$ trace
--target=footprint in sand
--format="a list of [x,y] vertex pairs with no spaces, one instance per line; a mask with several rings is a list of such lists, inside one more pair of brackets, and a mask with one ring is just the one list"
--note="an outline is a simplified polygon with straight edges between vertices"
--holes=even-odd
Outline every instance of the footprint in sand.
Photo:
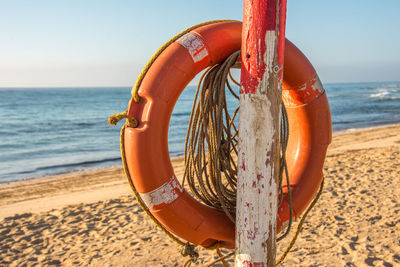
[[357,242],[359,239],[359,237],[357,236],[353,237],[351,237],[352,242],[349,243],[349,247],[353,250],[357,250],[355,246],[357,245],[361,245]]

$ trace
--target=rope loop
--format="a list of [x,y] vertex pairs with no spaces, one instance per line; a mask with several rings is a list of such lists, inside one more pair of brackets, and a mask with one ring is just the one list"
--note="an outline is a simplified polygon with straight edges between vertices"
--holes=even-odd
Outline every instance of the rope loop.
[[136,128],[138,125],[138,121],[134,118],[128,117],[127,110],[121,113],[114,114],[108,118],[108,121],[109,125],[116,126],[118,122],[124,119],[126,119],[126,122],[127,126],[134,128]]
[[190,256],[190,261],[194,263],[197,262],[199,255],[199,253],[195,250],[196,246],[188,242],[182,247],[181,254],[183,257]]

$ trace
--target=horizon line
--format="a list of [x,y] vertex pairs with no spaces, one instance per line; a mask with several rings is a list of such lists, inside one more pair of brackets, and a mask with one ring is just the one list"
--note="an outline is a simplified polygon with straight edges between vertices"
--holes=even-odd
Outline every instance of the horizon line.
[[[69,85],[63,86],[49,86],[45,85],[47,86],[0,86],[0,89],[25,89],[23,88],[30,89],[36,89],[57,88],[122,88],[122,87],[126,88],[128,87],[133,88],[133,86],[131,85],[105,85],[97,86],[93,85],[93,86],[89,85],[75,86],[67,86]],[[323,85],[340,84],[347,84],[368,83],[400,83],[400,79],[399,81],[391,80],[393,81],[367,81],[347,82],[322,82]],[[197,82],[196,84],[188,84],[188,86],[197,86]]]

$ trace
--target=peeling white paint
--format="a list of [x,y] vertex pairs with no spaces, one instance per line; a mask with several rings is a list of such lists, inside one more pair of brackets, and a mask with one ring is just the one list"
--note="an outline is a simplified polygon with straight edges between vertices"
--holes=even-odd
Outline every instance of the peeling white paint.
[[[276,229],[277,203],[278,196],[277,189],[277,185],[274,178],[276,166],[266,163],[272,161],[272,156],[270,152],[273,144],[272,139],[275,131],[271,125],[272,118],[271,109],[271,103],[265,94],[257,93],[253,95],[241,95],[240,101],[239,128],[239,147],[240,151],[238,161],[243,163],[239,169],[238,174],[237,212],[236,223],[237,234],[236,241],[236,247],[240,249],[240,254],[247,254],[251,255],[252,262],[263,262],[267,253],[267,246],[265,245],[261,251],[259,248],[261,244],[265,244],[270,234],[275,235],[275,231],[269,232],[269,225]],[[270,205],[265,206],[266,202]]]
[[204,43],[200,36],[199,36],[194,33],[189,32],[178,39],[177,42],[187,49],[189,53],[193,59],[195,63],[200,61],[209,55],[207,48]]
[[141,198],[150,210],[160,205],[166,205],[171,203],[179,197],[179,194],[183,192],[183,189],[176,177],[172,176],[170,180],[162,185],[158,188],[152,191],[145,193],[140,193]]
[[[279,131],[279,127],[275,128],[271,125],[274,120],[271,106],[271,102],[268,98],[267,90],[276,90],[276,83],[270,84],[274,66],[277,42],[276,31],[267,31],[265,39],[266,51],[264,55],[256,55],[263,57],[266,68],[255,94],[240,94],[239,130],[239,157],[240,167],[238,171],[236,229],[236,250],[235,266],[251,266],[255,263],[266,263],[268,252],[267,242],[268,238],[276,239],[276,231],[269,228],[276,229],[278,197],[277,187],[275,176],[277,166],[273,163],[276,155],[272,155],[273,146],[280,140],[272,140],[277,136],[274,131]],[[274,119],[279,121],[279,117]]]
[[314,82],[312,84],[312,90],[314,91],[318,91],[319,93],[323,93],[324,91],[324,89],[321,81],[318,75],[314,78]]
[[260,81],[258,91],[262,92],[260,93],[265,93],[267,89],[270,74],[274,73],[273,71],[275,55],[277,42],[276,32],[274,31],[266,31],[265,42],[265,44],[268,49],[267,48],[264,55],[265,70],[262,81]]
[[295,89],[299,92],[302,91],[311,90],[317,92],[323,93],[324,91],[323,85],[322,84],[318,76],[316,76],[316,77],[307,82],[301,86]]
[[[316,98],[320,95],[325,91],[318,75],[317,74],[314,78],[306,82],[302,85],[292,89],[288,90],[283,90],[282,93],[282,99],[283,99],[286,106],[296,106],[301,105],[307,103]],[[292,95],[291,92],[295,91],[296,93]]]

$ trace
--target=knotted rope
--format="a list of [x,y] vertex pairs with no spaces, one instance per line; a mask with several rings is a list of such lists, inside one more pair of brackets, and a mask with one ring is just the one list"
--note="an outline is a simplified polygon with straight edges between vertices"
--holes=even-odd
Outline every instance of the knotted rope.
[[231,66],[235,64],[240,54],[239,50],[227,58],[222,64],[211,67],[205,72],[201,78],[197,89],[187,132],[185,144],[185,165],[186,165],[183,182],[187,181],[191,191],[194,195],[207,205],[211,206],[224,211],[230,219],[234,222],[234,217],[236,202],[236,189],[237,169],[235,159],[237,159],[237,153],[238,133],[234,121],[238,112],[239,108],[237,108],[232,116],[228,113],[228,107],[226,102],[225,85],[227,85],[232,94],[235,98],[239,99],[227,81],[228,74]]
[[123,119],[126,119],[126,124],[130,127],[134,128],[138,126],[138,123],[136,119],[134,118],[129,117],[127,114],[127,110],[123,112],[115,114],[109,117],[108,120],[109,125],[116,126],[119,121]]

